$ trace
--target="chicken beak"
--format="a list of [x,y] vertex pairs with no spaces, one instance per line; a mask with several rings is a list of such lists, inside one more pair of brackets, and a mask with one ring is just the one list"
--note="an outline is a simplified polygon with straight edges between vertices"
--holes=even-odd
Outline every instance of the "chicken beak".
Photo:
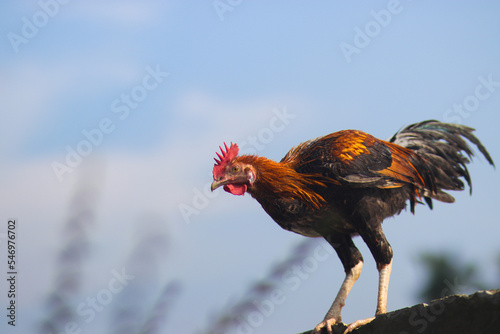
[[213,191],[221,186],[225,185],[227,182],[227,180],[214,180],[211,185],[211,189],[212,193]]
[[214,180],[211,185],[211,191],[213,191],[218,188],[225,185],[233,183],[234,184],[244,184],[248,182],[248,179],[246,175],[237,175],[239,176],[231,177],[224,177],[217,180]]

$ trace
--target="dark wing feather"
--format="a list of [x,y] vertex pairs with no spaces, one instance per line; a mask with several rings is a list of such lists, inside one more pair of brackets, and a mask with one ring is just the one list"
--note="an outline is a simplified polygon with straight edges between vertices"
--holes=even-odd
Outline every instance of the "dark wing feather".
[[314,175],[319,175],[332,183],[349,187],[397,188],[409,185],[412,195],[410,199],[412,211],[417,197],[423,196],[426,203],[432,208],[432,199],[452,203],[455,199],[443,190],[464,190],[462,178],[471,186],[471,179],[466,166],[474,154],[465,139],[474,144],[485,157],[490,164],[494,165],[493,161],[484,146],[472,133],[474,129],[466,126],[429,120],[408,126],[397,133],[387,141],[380,140],[364,132],[353,130],[340,131],[302,143],[288,152],[281,162],[287,164],[298,172]]
[[367,187],[390,188],[400,187],[406,184],[413,184],[419,188],[428,187],[433,188],[432,178],[427,176],[416,168],[417,164],[422,164],[421,158],[410,150],[388,142],[380,140],[364,132],[353,130],[344,130],[303,143],[292,149],[280,162],[291,164],[297,172],[312,174],[320,174],[336,183],[353,187]]

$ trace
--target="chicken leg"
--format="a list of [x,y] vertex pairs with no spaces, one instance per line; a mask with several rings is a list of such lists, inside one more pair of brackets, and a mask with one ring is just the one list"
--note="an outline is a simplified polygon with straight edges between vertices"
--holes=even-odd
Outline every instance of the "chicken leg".
[[[389,281],[390,275],[392,268],[392,259],[389,264],[383,265],[378,265],[379,276],[378,291],[377,307],[376,312],[376,316],[387,312],[387,298]],[[358,320],[350,324],[345,331],[344,334],[348,333],[357,328],[370,322],[376,318],[372,317],[366,319]]]
[[326,327],[327,333],[332,333],[332,326],[337,323],[341,322],[341,310],[345,304],[346,299],[355,282],[356,282],[360,275],[363,264],[363,259],[361,254],[354,244],[351,237],[349,235],[332,233],[324,236],[329,243],[336,251],[344,267],[346,274],[346,276],[341,286],[333,303],[322,322],[315,327],[313,334],[317,334],[321,333],[322,329]]

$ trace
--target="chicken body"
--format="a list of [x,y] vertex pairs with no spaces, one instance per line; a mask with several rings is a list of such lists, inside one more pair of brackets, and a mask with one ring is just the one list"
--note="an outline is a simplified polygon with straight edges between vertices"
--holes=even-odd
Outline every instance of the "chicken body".
[[[455,199],[443,190],[464,190],[463,178],[470,186],[470,178],[466,165],[473,153],[464,138],[474,144],[493,166],[493,161],[484,147],[472,133],[473,129],[465,126],[438,122],[430,120],[411,125],[398,132],[388,141],[380,140],[362,131],[346,130],[337,132],[305,142],[291,149],[280,162],[252,155],[238,156],[238,148],[235,143],[218,154],[214,168],[212,190],[222,185],[226,191],[236,195],[243,195],[246,191],[259,202],[263,208],[282,228],[310,237],[324,237],[336,251],[344,267],[346,277],[330,309],[321,323],[316,327],[315,332],[319,333],[324,329],[330,333],[332,325],[341,321],[341,311],[350,290],[360,274],[364,258],[351,240],[353,236],[359,235],[367,245],[376,261],[379,274],[379,288],[376,314],[386,313],[387,294],[393,251],[382,230],[381,224],[385,218],[399,214],[409,203],[411,212],[422,198],[432,209],[432,199],[450,203]],[[348,331],[374,319],[370,318],[353,323],[348,327]]]

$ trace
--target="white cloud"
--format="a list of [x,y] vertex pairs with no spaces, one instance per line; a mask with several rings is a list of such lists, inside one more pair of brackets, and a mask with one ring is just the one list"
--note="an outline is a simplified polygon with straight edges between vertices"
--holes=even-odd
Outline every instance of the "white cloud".
[[[90,103],[108,92],[113,92],[109,97],[109,101],[104,105],[98,105],[87,112],[91,113],[109,109],[113,100],[120,96],[118,92],[126,92],[128,88],[141,82],[145,72],[145,66],[132,61],[122,60],[106,59],[97,56],[83,55],[79,59],[43,60],[27,57],[21,62],[13,62],[3,70],[0,79],[0,105],[3,110],[0,125],[0,133],[3,140],[0,140],[0,151],[4,157],[16,153],[32,134],[40,134],[40,130],[48,126],[52,127],[54,123],[68,118],[64,115],[75,111],[67,108],[73,99],[76,108],[82,99],[87,99]],[[45,137],[50,137],[51,133],[43,133]],[[101,117],[96,115],[96,121]]]
[[19,144],[25,137],[27,133],[31,133],[36,126],[43,122],[44,118],[53,114],[53,110],[51,107],[56,99],[61,97],[60,93],[72,80],[71,73],[64,71],[55,71],[51,68],[42,67],[32,63],[26,62],[18,65],[12,64],[8,69],[4,70],[0,80],[0,89],[2,92],[0,99],[0,105],[3,109],[2,118],[2,122],[0,122],[0,133],[8,137],[0,141],[0,151],[5,152],[9,152],[17,149]]
[[[218,145],[223,143],[220,141],[242,140],[251,135],[256,135],[264,128],[273,127],[269,124],[276,115],[276,110],[286,110],[290,114],[297,116],[298,111],[304,103],[295,97],[285,96],[277,96],[269,98],[243,99],[225,99],[221,97],[211,95],[205,92],[197,91],[190,91],[179,97],[174,111],[178,117],[179,121],[190,126],[195,126],[197,131],[194,140],[200,144],[205,144],[208,140],[212,146],[214,142]],[[294,126],[294,119],[291,119],[284,129],[285,131],[288,126]],[[206,137],[205,140],[199,141],[199,135]],[[186,133],[185,129],[183,127],[182,132]]]

